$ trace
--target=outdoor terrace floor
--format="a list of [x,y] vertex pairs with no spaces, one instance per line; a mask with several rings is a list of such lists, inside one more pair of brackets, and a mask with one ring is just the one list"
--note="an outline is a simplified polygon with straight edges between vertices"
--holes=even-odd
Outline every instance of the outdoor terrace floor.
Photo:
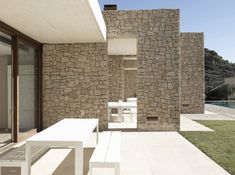
[[[121,155],[121,175],[184,175],[229,175],[226,171],[208,157],[192,144],[179,134],[176,132],[122,132]],[[73,158],[73,151],[64,161],[60,166],[52,175],[74,175],[74,167],[73,163],[74,157]],[[40,164],[35,164],[32,169],[34,173],[31,175],[48,175],[44,172],[50,172],[45,169],[49,168],[48,165],[53,164],[54,160],[56,156],[48,156],[47,160],[41,165],[48,166],[43,168]],[[94,175],[110,175],[114,174],[113,169],[94,169]],[[61,153],[59,149],[57,154]]]
[[[229,175],[229,173],[211,159],[177,132],[122,132],[121,153],[121,175],[198,175]],[[74,157],[72,151],[57,169],[53,168],[52,166],[57,156],[45,156],[39,161],[32,166],[32,175],[47,175],[51,174],[56,175],[74,175]],[[226,117],[230,117],[233,118],[233,113],[229,113],[230,109],[227,111],[226,115],[222,115],[226,109],[214,106],[206,105],[206,114],[187,115],[182,115],[181,121],[186,122],[186,129],[191,127],[192,130],[198,129],[197,122],[190,120],[191,118],[205,120],[209,118],[212,119],[214,114],[215,120]],[[111,169],[94,169],[94,175],[111,175],[115,172]],[[54,155],[60,154],[62,150],[53,150]],[[3,175],[20,175],[16,172],[15,174],[11,170],[11,174],[5,174]],[[212,113],[215,107],[218,113]],[[202,124],[199,128],[201,127],[205,129]]]

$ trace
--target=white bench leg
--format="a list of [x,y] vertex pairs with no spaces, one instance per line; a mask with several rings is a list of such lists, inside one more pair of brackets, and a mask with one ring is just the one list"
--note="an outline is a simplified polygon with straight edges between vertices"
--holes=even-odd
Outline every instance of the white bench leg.
[[97,123],[96,132],[96,144],[98,144],[99,140],[99,122]]
[[26,167],[27,166],[23,165],[21,167],[21,175],[26,175],[27,173]]
[[25,152],[26,150],[25,154],[26,156],[25,159],[26,157],[25,170],[25,174],[27,175],[31,175],[31,146],[28,142],[28,144],[26,144]]
[[89,175],[92,175],[93,174],[92,170],[92,166],[93,165],[89,164]]
[[75,149],[75,175],[83,175],[83,147],[81,144],[79,147],[78,145]]
[[115,175],[120,175],[120,164],[115,164]]

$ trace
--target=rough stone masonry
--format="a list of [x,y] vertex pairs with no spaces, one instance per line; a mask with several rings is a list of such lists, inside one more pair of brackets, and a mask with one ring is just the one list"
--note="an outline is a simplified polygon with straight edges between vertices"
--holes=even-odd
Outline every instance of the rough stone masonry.
[[205,70],[204,61],[204,38],[203,33],[181,33],[180,38],[180,75],[181,85],[180,83],[181,93],[180,95],[181,99],[181,113],[190,113],[195,114],[199,113],[204,113],[204,105],[205,101],[204,99],[205,85],[204,74]]
[[107,44],[67,44],[51,45],[45,44],[43,47],[43,124],[45,128],[55,123],[64,118],[100,118],[100,129],[107,128],[107,121],[108,81],[107,74],[108,76],[108,58],[106,52]]
[[123,56],[109,56],[108,61],[108,99],[111,102],[116,102],[119,100],[124,100],[124,77],[123,60]]
[[[184,80],[180,82],[180,67],[182,68],[186,65],[193,66],[189,60],[193,60],[193,55],[197,56],[196,51],[200,57],[203,53],[200,45],[195,50],[193,46],[194,41],[190,45],[191,48],[184,46],[182,41],[195,40],[195,43],[203,38],[186,37],[180,36],[179,25],[179,9],[161,9],[159,10],[144,10],[122,11],[112,10],[103,12],[107,28],[107,38],[137,38],[137,54],[136,91],[138,112],[137,110],[138,130],[150,131],[165,130],[170,131],[179,129],[180,123],[180,91],[180,86],[184,84]],[[123,84],[110,84],[110,66],[118,65],[120,68],[122,60],[119,59],[118,64],[114,64],[108,59],[115,59],[107,53],[107,44],[92,43],[94,44],[45,44],[43,48],[43,123],[45,128],[49,126],[65,117],[86,118],[95,117],[100,119],[100,129],[107,129],[108,123],[108,118],[107,105],[109,98],[115,99],[123,97]],[[201,71],[202,62],[201,56],[200,59],[194,58],[199,62],[192,71]],[[200,80],[195,88],[202,88],[198,91],[191,91],[191,93],[203,93],[203,84]],[[118,87],[118,90],[114,89],[116,93],[121,93],[114,96],[109,95],[113,87]],[[184,53],[184,49],[193,49],[192,54],[187,55],[188,51]],[[186,60],[190,58],[184,66],[180,66],[182,60]],[[204,75],[195,73],[199,80]],[[201,97],[195,104],[203,103]],[[185,54],[184,58],[180,58],[180,52]],[[196,98],[190,98],[190,105],[192,102]],[[120,72],[123,80],[124,73]],[[186,70],[191,72],[191,69]]]
[[161,10],[114,11],[105,11],[103,12],[107,27],[107,38],[119,38],[132,37],[137,39],[137,59],[138,63],[137,72],[137,110],[138,130],[179,130],[179,124],[180,113],[179,108],[179,10],[168,10],[165,9]]

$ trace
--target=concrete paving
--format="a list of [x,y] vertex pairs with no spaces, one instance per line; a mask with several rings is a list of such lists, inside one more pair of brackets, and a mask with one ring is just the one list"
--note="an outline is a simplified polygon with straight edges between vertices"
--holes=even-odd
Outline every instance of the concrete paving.
[[176,132],[140,132],[136,133],[123,133],[122,145],[121,154],[122,158],[121,167],[121,174],[124,175],[173,175],[171,174],[178,175],[228,175],[228,173],[222,168],[188,141]]
[[[227,172],[197,148],[178,133],[176,132],[122,132],[121,153],[121,175],[195,175],[229,175],[229,173]],[[72,151],[56,169],[54,163],[58,160],[58,156],[63,158],[64,151],[63,149],[60,156],[60,150],[49,152],[48,155],[43,156],[41,160],[34,164],[32,168],[32,175],[74,175],[74,155]],[[94,169],[94,175],[111,175],[115,172],[111,169]],[[11,173],[3,175],[19,175],[19,171],[8,170]],[[48,169],[53,169],[53,173]]]
[[[121,175],[200,175],[230,175],[226,171],[182,136],[176,132],[122,132],[121,155]],[[32,175],[74,175],[74,151],[70,152],[67,157],[64,157],[67,151],[65,150],[53,150],[44,156],[36,163],[32,166]],[[200,119],[205,120],[209,119],[218,120],[234,120],[235,111],[232,112],[228,109],[212,105],[206,105],[206,110],[205,114],[185,114],[181,115],[181,130],[190,131],[188,130],[201,131],[211,131],[211,129],[191,120],[194,119]],[[94,175],[110,175],[114,174],[113,169],[94,169]],[[4,169],[5,172],[9,172],[2,175],[19,175],[19,169]],[[89,149],[84,151],[86,161],[87,163],[94,149]],[[58,168],[55,163],[56,163],[59,159],[63,160],[62,163],[58,163]],[[89,168],[88,167],[86,162],[85,169]]]
[[227,120],[227,121],[231,120],[235,120],[235,118],[234,118],[220,114],[183,114],[183,116],[189,119],[194,120]]
[[[121,175],[188,175],[229,175],[229,173],[227,172],[197,148],[179,134],[176,132],[123,132],[122,136],[121,151]],[[52,175],[73,175],[73,161],[74,159],[72,154],[64,161],[57,172]],[[115,172],[111,169],[94,169],[94,175],[111,175]]]
[[219,115],[227,117],[233,119],[235,119],[235,109],[221,106],[216,105],[206,104],[205,106],[205,110],[211,112],[213,112]]
[[187,118],[187,114],[185,117],[184,113],[182,116],[181,114],[180,121],[180,131],[215,131],[197,122],[192,120],[193,119]]
[[203,114],[184,114],[180,115],[183,116],[189,119],[194,120],[235,120],[235,109],[230,108],[226,107],[224,107],[216,105],[206,104],[205,107],[205,113]]

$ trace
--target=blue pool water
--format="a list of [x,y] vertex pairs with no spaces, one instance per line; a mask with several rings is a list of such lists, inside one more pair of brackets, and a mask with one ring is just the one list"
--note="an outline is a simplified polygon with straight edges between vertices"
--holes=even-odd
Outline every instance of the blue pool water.
[[206,104],[210,104],[217,105],[225,107],[234,108],[235,110],[235,101],[206,101]]

